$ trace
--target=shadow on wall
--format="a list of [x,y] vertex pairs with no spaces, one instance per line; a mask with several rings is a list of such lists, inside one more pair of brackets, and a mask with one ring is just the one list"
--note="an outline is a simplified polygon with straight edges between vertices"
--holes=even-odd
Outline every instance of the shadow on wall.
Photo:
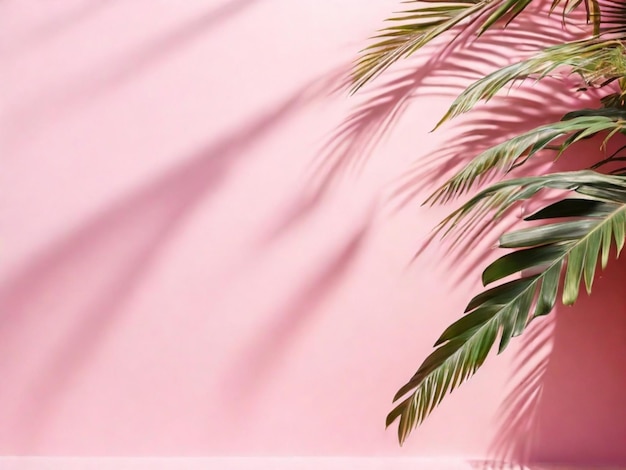
[[[623,392],[626,387],[626,375],[623,368],[626,363],[626,300],[622,283],[626,275],[626,264],[623,259],[610,265],[594,286],[592,298],[583,294],[574,307],[559,307],[555,313],[552,349],[541,375],[541,385],[532,422],[532,431],[523,437],[525,449],[517,458],[528,463],[573,463],[587,465],[626,465],[626,406],[624,402]],[[562,462],[565,454],[569,462]]]
[[[479,463],[480,468],[495,468],[505,461],[534,466],[544,464],[626,465],[626,406],[621,395],[626,383],[623,366],[626,362],[626,300],[620,285],[625,273],[626,263],[614,261],[598,279],[591,298],[583,294],[574,307],[558,307],[552,315],[538,320],[522,339],[522,351],[515,360],[510,392],[503,402],[499,414],[500,430],[492,445],[493,462]],[[418,64],[363,92],[365,99],[340,126],[329,142],[317,163],[315,178],[318,190],[323,191],[347,172],[360,170],[377,144],[390,130],[414,99],[424,94],[456,95],[461,90],[459,83],[467,83],[479,77],[477,71],[506,64],[512,55],[576,37],[568,32],[536,23],[536,15],[526,15],[503,34],[496,32],[486,34],[479,44],[470,42],[466,36],[454,46],[427,49],[414,60]],[[418,158],[414,167],[401,177],[392,190],[390,204],[395,210],[404,208],[482,151],[512,136],[559,119],[568,111],[582,107],[598,107],[598,95],[592,92],[571,97],[576,84],[545,81],[532,87],[523,86],[510,97],[499,97],[478,108],[479,119],[461,119],[452,125],[453,136],[445,141],[447,145],[432,155]],[[510,217],[497,224],[474,227],[467,242],[451,247],[444,243],[440,248],[451,254],[448,258],[457,282],[475,272],[491,255],[487,251],[500,234],[517,222]],[[551,171],[560,171],[587,168],[600,157],[599,140],[577,144]],[[516,176],[544,168],[551,162],[544,155],[512,174]],[[475,250],[486,231],[491,241]]]
[[492,461],[477,463],[476,468],[540,468],[544,465],[581,465],[595,468],[626,465],[626,407],[623,400],[623,391],[626,386],[626,375],[623,371],[626,355],[626,301],[621,284],[626,272],[626,262],[622,259],[611,263],[603,274],[599,272],[591,297],[583,294],[574,307],[559,306],[550,316],[536,320],[531,330],[521,338],[522,352],[515,360],[515,372],[510,383],[510,390],[499,411],[500,431],[492,446]]
[[227,400],[233,401],[233,390],[237,390],[236,400],[238,408],[251,404],[250,400],[259,393],[259,389],[280,357],[286,353],[291,342],[299,337],[299,333],[307,324],[320,305],[334,290],[338,289],[357,261],[367,242],[374,211],[368,211],[361,222],[331,254],[324,262],[320,269],[311,277],[271,315],[272,323],[257,335],[258,339],[248,346],[236,361],[233,370],[237,375],[232,377],[233,383],[225,385]]
[[[313,164],[309,186],[265,238],[273,238],[306,216],[316,208],[335,184],[348,174],[360,172],[378,145],[389,133],[413,101],[421,97],[439,95],[447,97],[456,96],[465,85],[479,78],[481,70],[498,68],[511,62],[511,57],[551,44],[579,37],[582,31],[578,26],[584,18],[572,17],[564,30],[537,21],[537,15],[528,14],[520,16],[509,28],[505,36],[498,31],[486,31],[479,42],[472,41],[474,31],[453,30],[453,34],[459,34],[457,41],[451,44],[444,40],[425,47],[423,51],[404,62],[404,68],[395,74],[389,71],[390,79],[380,78],[373,84],[362,89],[352,99],[362,101],[337,127],[320,151]],[[516,132],[533,120],[549,119],[544,105],[537,110],[535,98],[525,108],[529,116],[518,117],[509,107],[510,103],[501,104],[511,116],[509,126],[488,122],[480,129],[473,128],[453,139],[454,145],[427,159],[422,155],[416,159],[416,167],[402,177],[393,199],[404,206],[419,193],[437,183],[443,174],[473,156],[470,152],[487,145],[497,136],[502,137],[502,128],[511,133]],[[544,98],[554,104],[554,114],[558,119],[561,108],[566,113],[572,100],[555,85],[545,90]],[[347,93],[352,83],[347,80],[335,90]],[[455,152],[462,147],[467,153]],[[493,108],[492,112],[502,111]],[[468,127],[476,125],[473,121]]]
[[[395,211],[408,208],[412,204],[418,204],[440,185],[481,152],[515,136],[541,125],[560,120],[564,114],[580,107],[595,107],[599,105],[599,97],[591,92],[576,100],[564,89],[561,81],[535,83],[532,87],[522,87],[515,96],[495,97],[480,110],[478,118],[474,119],[472,113],[458,125],[452,124],[453,128],[447,145],[437,150],[430,156],[422,159],[397,180],[396,187],[392,190],[389,206]],[[475,224],[470,224],[465,231],[453,232],[443,241],[440,233],[434,232],[417,250],[414,261],[427,249],[435,249],[445,254],[443,264],[452,269],[450,275],[454,282],[460,282],[470,276],[476,275],[477,269],[486,266],[485,260],[492,255],[500,233],[504,233],[529,213],[526,204],[521,204],[500,220],[478,219]],[[599,155],[600,140],[580,142],[572,151],[564,153],[560,161],[560,170],[585,168],[591,165],[594,160],[580,158],[579,153],[592,156]],[[552,164],[552,153],[545,153],[534,158],[510,174],[507,178],[536,174]],[[494,171],[479,180],[473,189],[449,204],[450,212],[466,201],[479,189],[503,175]],[[575,82],[565,84],[568,88],[575,89]]]
[[[148,184],[116,202],[36,256],[0,286],[0,378],[26,374],[30,377],[28,389],[16,391],[7,383],[0,388],[0,401],[6,393],[16,393],[22,405],[18,410],[2,410],[2,428],[10,430],[11,440],[28,452],[36,442],[38,432],[44,428],[46,415],[80,369],[87,363],[115,322],[117,313],[141,281],[160,252],[197,205],[216,193],[241,161],[246,151],[309,103],[326,95],[329,83],[324,79],[304,88],[268,112],[253,119],[239,129],[189,156],[179,165]],[[34,337],[45,338],[39,346],[40,356],[33,361],[14,361],[15,355],[24,341]],[[46,312],[65,312],[62,317],[51,318]],[[55,332],[46,336],[45,331]]]
[[[502,402],[498,415],[499,430],[491,449],[493,461],[480,463],[477,468],[533,468],[545,464],[626,465],[626,409],[620,392],[626,385],[626,376],[622,371],[626,357],[626,300],[620,287],[626,266],[622,260],[612,262],[605,273],[598,275],[592,298],[583,294],[574,307],[558,307],[550,316],[536,320],[536,324],[520,338],[522,345],[520,354],[514,361],[515,372],[511,378],[510,391]],[[420,188],[413,190],[413,185],[440,179],[440,170],[444,174],[464,163],[464,156],[472,156],[512,135],[561,117],[565,112],[580,106],[598,107],[599,103],[594,95],[587,96],[585,102],[566,101],[566,93],[549,85],[545,90],[537,86],[523,98],[511,97],[496,99],[484,108],[499,118],[471,120],[461,126],[460,138],[433,158],[446,163],[426,168],[426,176],[416,178],[411,174],[409,182],[401,185],[395,195],[404,197],[402,204],[419,194]],[[448,266],[453,266],[454,280],[458,282],[486,266],[485,260],[493,255],[491,247],[501,233],[509,229],[532,211],[518,206],[521,215],[472,228],[466,241],[455,245],[445,242],[438,249],[448,251]],[[550,167],[549,171],[566,171],[590,167],[601,155],[600,146],[602,139],[594,139],[577,144]],[[511,175],[535,174],[551,162],[545,155]],[[614,139],[605,153],[611,154],[621,144]],[[430,239],[417,254],[429,248]],[[508,466],[501,462],[515,462]],[[469,129],[476,124],[475,132]]]
[[[444,146],[427,158],[420,159],[400,180],[393,194],[394,201],[398,208],[402,208],[424,195],[424,190],[432,191],[460,169],[474,157],[483,151],[508,139],[539,126],[559,121],[566,112],[583,107],[594,107],[599,105],[599,95],[591,91],[573,98],[571,93],[579,84],[573,80],[542,82],[521,88],[515,92],[513,96],[499,96],[494,98],[480,108],[480,113],[472,113],[458,123],[452,123],[452,134]],[[536,157],[517,172],[511,172],[512,176],[525,172],[530,173],[541,165],[545,164],[547,160]],[[479,182],[483,186],[494,179],[496,175],[488,175]],[[479,114],[477,118],[471,117]]]
[[465,31],[457,29],[450,33],[459,35],[456,41],[450,45],[447,35],[443,40],[428,46],[405,63],[404,69],[394,74],[390,71],[390,79],[379,78],[375,83],[362,89],[355,98],[363,100],[345,120],[340,124],[323,149],[316,163],[314,180],[321,191],[347,172],[360,170],[363,166],[380,140],[385,137],[414,100],[427,96],[456,96],[464,86],[483,75],[479,72],[487,69],[494,70],[511,62],[511,58],[553,43],[561,42],[578,37],[580,30],[574,25],[580,23],[580,18],[574,18],[565,30],[537,21],[537,16],[525,14],[510,26],[505,35],[498,31],[486,31],[479,42],[473,42],[475,31],[470,29]]
[[[80,5],[71,7],[55,15],[51,15],[51,19],[28,34],[13,52],[20,53],[52,40],[57,36],[66,33],[69,29],[78,27],[84,22],[94,17],[102,11],[115,5],[120,0],[85,0]],[[212,27],[238,13],[245,8],[259,2],[259,0],[228,0],[220,6],[209,11],[205,14],[197,17],[192,21],[178,28],[160,41],[154,42],[154,47],[160,45],[166,47],[182,40],[191,39],[198,33]],[[61,4],[53,8],[62,8]]]
[[117,0],[93,0],[82,3],[80,6],[63,11],[41,26],[30,32],[27,37],[22,40],[19,46],[15,49],[14,53],[19,53],[33,48],[52,40],[57,36],[68,31],[68,29],[74,28],[96,15],[106,8],[115,4]]
[[[69,113],[77,110],[87,102],[96,99],[101,99],[108,93],[139,77],[150,69],[161,64],[174,54],[210,33],[211,29],[261,0],[229,0],[221,5],[178,25],[166,34],[150,40],[130,51],[113,63],[104,63],[97,70],[93,70],[68,83],[48,87],[18,108],[11,111],[11,119],[6,122],[16,129],[37,127],[44,123],[58,118],[60,112]],[[80,18],[100,11],[103,6],[113,2],[100,2],[88,7],[78,14]],[[36,33],[32,38],[43,38],[59,30],[57,26],[50,26],[42,32]],[[59,20],[62,24],[68,18]]]
[[[183,163],[119,201],[47,248],[0,286],[0,377],[20,373],[32,374],[27,391],[0,387],[0,401],[6,392],[20,394],[22,406],[2,421],[22,448],[31,452],[48,413],[76,373],[85,365],[113,324],[120,309],[177,230],[197,205],[212,196],[240,163],[245,151],[308,103],[336,88],[333,79],[317,82],[230,134],[185,158]],[[555,461],[565,454],[578,462],[626,463],[626,409],[618,395],[626,384],[619,374],[626,359],[626,317],[623,294],[618,284],[626,265],[614,262],[596,285],[592,300],[583,296],[573,309],[559,308],[545,330],[538,326],[526,337],[511,395],[505,400],[501,435],[494,445],[494,455],[527,462]],[[434,59],[416,59],[417,65],[365,93],[365,101],[337,128],[316,165],[313,182],[317,185],[307,198],[300,200],[273,233],[293,225],[317,206],[323,193],[346,171],[359,171],[378,142],[398,120],[412,100],[426,93],[450,94],[459,91],[458,84],[476,78],[477,69],[493,67],[510,59],[497,48],[506,47],[519,52],[543,42],[547,34],[557,43],[571,34],[539,25],[526,16],[505,35],[489,32],[479,45],[465,38],[439,55],[426,51]],[[454,128],[458,133],[452,144],[427,160],[423,158],[398,182],[393,201],[402,207],[482,149],[501,141],[504,134],[520,132],[558,117],[578,105],[554,83],[524,91],[517,97],[496,99],[482,110],[497,115],[498,119],[487,118]],[[281,309],[271,330],[242,360],[256,358],[260,375],[329,290],[341,280],[368,238],[368,221],[338,249],[334,257]],[[57,112],[56,100],[78,99],[123,83],[180,45],[197,37],[209,25],[258,0],[234,0],[138,51],[88,86],[70,87],[43,101],[45,114],[48,105]],[[33,331],[45,333],[46,329],[58,332],[31,370],[32,363],[12,360],[20,345]],[[551,352],[530,371],[524,368],[529,358],[551,347]],[[50,310],[66,312],[62,327],[45,313]],[[473,264],[463,269],[475,270],[485,253],[477,251],[470,257]],[[54,34],[54,26],[43,34]]]
[[[626,297],[622,288],[623,279],[626,274],[626,259],[615,259],[614,251],[605,272],[598,267],[591,297],[587,295],[583,285],[577,303],[569,308],[559,304],[551,315],[536,320],[530,331],[521,337],[521,352],[514,362],[514,369],[509,386],[510,390],[498,412],[499,433],[493,441],[491,450],[494,461],[511,461],[521,465],[559,464],[604,466],[626,464],[626,406],[623,401],[622,391],[626,386],[626,374],[622,371],[626,360]],[[596,161],[601,139],[594,139],[575,146],[549,171],[565,171],[587,167]],[[606,153],[611,153],[625,142],[615,137]]]

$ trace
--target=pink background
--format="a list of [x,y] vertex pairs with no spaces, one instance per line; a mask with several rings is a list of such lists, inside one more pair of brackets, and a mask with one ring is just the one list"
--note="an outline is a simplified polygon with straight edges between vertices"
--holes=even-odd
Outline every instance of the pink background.
[[[440,331],[460,315],[470,297],[479,291],[479,269],[499,253],[491,249],[496,233],[456,252],[433,242],[410,264],[448,208],[421,207],[422,200],[448,170],[506,134],[547,122],[580,105],[557,83],[542,83],[501,97],[467,119],[428,133],[458,91],[481,72],[528,54],[548,33],[555,42],[580,33],[574,26],[564,32],[529,15],[507,35],[487,34],[485,43],[433,54],[434,47],[404,63],[357,96],[349,98],[341,86],[350,62],[397,3],[359,0],[5,0],[0,3],[0,34],[2,99],[0,196],[0,453],[5,455],[150,456],[374,456],[486,458],[590,464],[626,464],[626,406],[623,399],[626,348],[625,263],[613,263],[596,285],[593,297],[543,320],[447,400],[401,449],[383,421],[393,395],[429,352]],[[583,165],[575,153],[560,166],[574,169]],[[579,99],[592,107],[594,96]]]

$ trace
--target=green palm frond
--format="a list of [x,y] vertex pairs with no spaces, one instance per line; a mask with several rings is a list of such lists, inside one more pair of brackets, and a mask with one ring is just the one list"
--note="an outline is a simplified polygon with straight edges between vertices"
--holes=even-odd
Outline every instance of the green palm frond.
[[[423,1],[409,0],[405,3],[426,3],[426,6],[408,9],[386,20],[393,25],[384,29],[374,38],[376,42],[363,50],[353,72],[353,93],[383,72],[394,63],[410,55],[430,42],[434,39],[460,25],[465,28],[473,26],[478,36],[502,21],[506,21],[506,25],[518,16],[533,0],[429,0]],[[601,16],[596,0],[585,0],[588,13],[588,20],[594,24],[594,30],[599,31]],[[581,1],[563,0],[554,0],[551,11],[563,3],[563,16],[567,15],[582,3]]]
[[[438,228],[446,234],[454,230],[460,238],[483,219],[497,219],[520,201],[532,198],[545,189],[575,193],[576,198],[565,198],[544,208],[526,219],[549,221],[544,224],[508,233],[500,237],[499,246],[511,251],[488,266],[483,273],[483,285],[499,282],[471,300],[462,318],[445,330],[435,345],[435,350],[394,397],[395,406],[387,418],[387,426],[399,419],[398,434],[401,444],[414,427],[423,421],[448,393],[476,372],[497,342],[499,352],[504,350],[512,338],[522,333],[533,318],[549,313],[554,308],[560,293],[563,304],[573,304],[578,297],[581,283],[591,292],[598,261],[605,268],[613,245],[619,257],[626,238],[626,167],[607,175],[588,170],[512,179],[495,184],[480,192],[447,217]],[[529,58],[498,70],[473,83],[459,95],[439,124],[468,111],[481,101],[488,101],[508,85],[520,80],[546,78],[562,68],[582,78],[580,91],[612,85],[611,92],[601,99],[602,108],[577,110],[567,114],[560,121],[540,126],[482,152],[430,196],[428,203],[445,203],[467,191],[491,171],[498,170],[507,173],[543,150],[557,151],[556,157],[577,142],[601,133],[606,135],[601,147],[616,133],[626,133],[626,4],[621,0],[552,0],[550,13],[562,5],[564,18],[583,4],[593,28],[589,38],[545,48]],[[407,57],[445,33],[460,31],[452,41],[464,33],[480,35],[496,25],[505,27],[531,4],[532,0],[407,0],[411,7],[388,20],[392,24],[381,31],[373,44],[362,52],[353,72],[353,93],[399,60]],[[597,162],[594,168],[626,158],[618,154],[624,146],[613,155]]]
[[518,202],[530,199],[538,193],[546,189],[575,191],[584,194],[594,191],[596,195],[599,191],[626,190],[626,180],[620,176],[607,175],[590,170],[584,170],[525,177],[502,181],[492,185],[477,194],[443,220],[436,229],[441,232],[445,229],[444,236],[453,230],[463,231],[467,227],[473,225],[476,220],[490,213],[495,221],[499,218]]
[[[500,237],[500,247],[517,249],[492,263],[483,273],[484,286],[530,269],[534,273],[490,288],[472,299],[466,309],[466,315],[446,329],[435,345],[436,349],[423,363],[415,374],[396,394],[394,401],[402,400],[387,416],[387,427],[399,418],[398,434],[401,444],[413,428],[423,421],[447,394],[472,375],[484,362],[497,340],[499,353],[507,347],[512,338],[522,333],[533,318],[549,313],[554,308],[560,289],[563,303],[567,305],[576,302],[582,279],[587,291],[591,292],[598,259],[604,269],[608,261],[612,245],[616,245],[618,257],[626,237],[626,178],[605,176],[591,172],[578,172],[571,174],[565,173],[544,177],[543,185],[550,181],[553,186],[573,190],[585,195],[584,199],[564,199],[547,207],[528,218],[534,220],[567,218],[565,220],[516,231]],[[508,183],[510,189],[519,185],[519,195],[540,180],[536,178],[520,183]],[[497,194],[501,188],[484,192],[484,196]]]
[[[580,75],[588,86],[603,86],[626,75],[626,49],[623,42],[626,38],[626,5],[622,1],[606,0],[600,5],[597,0],[589,0],[586,4],[588,15],[588,21],[594,23],[594,32],[593,37],[545,48],[533,57],[502,68],[473,83],[458,96],[437,126],[448,120],[468,111],[481,100],[488,101],[507,85],[515,81],[531,78],[540,80],[559,68],[568,67],[571,73]],[[573,8],[578,4],[573,4],[565,9]]]
[[530,78],[540,80],[557,69],[563,67],[569,67],[572,73],[580,74],[588,85],[600,80],[605,81],[626,75],[626,49],[620,41],[611,40],[586,39],[546,48],[536,55],[530,58],[500,69],[476,81],[463,91],[455,100],[447,112],[437,125],[437,127],[444,122],[470,110],[481,100],[488,101],[507,85],[519,80]]
[[604,131],[610,132],[609,136],[616,132],[623,132],[626,128],[626,110],[613,108],[604,108],[583,111],[568,114],[561,121],[541,126],[488,149],[480,154],[471,161],[461,170],[439,188],[426,201],[430,203],[446,202],[470,189],[478,179],[492,170],[497,169],[508,171],[522,164],[543,149],[551,148],[557,139],[568,136],[558,147],[559,152],[565,151],[568,147],[581,140]]
[[[428,6],[415,9],[410,9],[388,19],[394,25],[387,28],[374,37],[377,41],[364,50],[356,65],[353,74],[354,82],[352,92],[356,91],[401,58],[405,58],[437,37],[463,22],[473,18],[489,9],[493,5],[493,0],[431,0],[426,2]],[[408,3],[417,3],[415,0]]]

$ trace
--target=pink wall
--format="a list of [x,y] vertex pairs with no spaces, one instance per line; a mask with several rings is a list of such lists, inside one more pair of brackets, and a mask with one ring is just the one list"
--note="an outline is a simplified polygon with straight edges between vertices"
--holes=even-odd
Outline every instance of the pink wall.
[[557,40],[576,34],[575,27],[563,33],[530,17],[508,36],[493,34],[485,44],[451,51],[448,62],[420,57],[401,65],[385,79],[352,99],[339,90],[348,64],[396,3],[356,0],[7,0],[0,2],[2,106],[2,160],[0,210],[0,453],[6,455],[194,456],[301,455],[503,458],[525,457],[535,462],[626,463],[626,407],[623,402],[626,320],[623,288],[626,264],[613,264],[596,286],[602,301],[588,299],[543,321],[450,398],[401,449],[383,423],[392,395],[429,351],[439,332],[460,314],[469,298],[479,289],[477,272],[493,256],[493,237],[443,259],[446,248],[432,243],[411,266],[410,259],[448,208],[420,208],[420,202],[447,169],[502,136],[492,124],[511,132],[556,118],[574,106],[568,92],[546,83],[494,101],[471,122],[462,120],[434,134],[428,133],[455,93],[478,73],[526,53],[547,30]]

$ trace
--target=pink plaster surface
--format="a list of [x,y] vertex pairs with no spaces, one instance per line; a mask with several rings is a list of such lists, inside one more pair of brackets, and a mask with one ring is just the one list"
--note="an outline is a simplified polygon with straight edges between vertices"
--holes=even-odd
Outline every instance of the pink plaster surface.
[[613,263],[597,284],[594,297],[536,323],[533,330],[448,399],[401,449],[383,421],[394,393],[428,353],[441,330],[460,315],[470,297],[479,291],[479,269],[494,257],[495,233],[465,251],[452,252],[434,242],[411,265],[410,260],[448,209],[421,207],[421,201],[448,170],[506,134],[556,119],[577,105],[565,89],[543,83],[495,100],[474,117],[429,133],[457,92],[481,72],[525,55],[549,32],[555,42],[580,33],[574,26],[563,32],[530,16],[508,35],[487,34],[485,46],[469,45],[444,56],[424,54],[400,65],[378,83],[352,99],[341,88],[347,68],[367,38],[397,5],[393,2],[354,0],[5,0],[0,3],[1,150],[0,195],[0,455],[151,456],[316,456],[488,458],[595,465],[626,464],[625,341],[624,263]]
[[[251,457],[219,458],[95,458],[76,458],[22,457],[20,458],[0,458],[3,470],[100,470],[104,469],[127,470],[175,470],[183,468],[187,470],[203,470],[217,468],[221,470],[249,470],[270,468],[274,470],[444,470],[473,470],[489,468],[498,468],[502,470],[575,470],[583,467],[546,465],[485,467],[482,462],[475,462],[443,458],[413,458],[391,457],[387,458],[373,457],[338,457],[255,458]],[[618,467],[605,467],[593,466],[594,470],[619,470]]]

